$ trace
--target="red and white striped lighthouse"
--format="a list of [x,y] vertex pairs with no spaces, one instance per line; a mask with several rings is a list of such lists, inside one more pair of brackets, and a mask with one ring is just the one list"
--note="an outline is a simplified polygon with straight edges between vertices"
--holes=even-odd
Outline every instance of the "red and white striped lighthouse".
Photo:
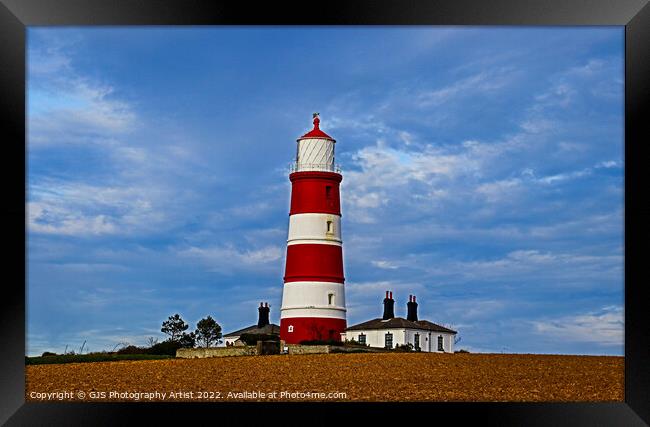
[[280,324],[280,337],[287,343],[299,343],[304,340],[341,340],[340,334],[346,329],[346,318],[341,231],[341,220],[339,187],[342,177],[334,163],[334,150],[335,140],[318,128],[320,120],[316,112],[313,119],[314,128],[297,140],[297,157],[289,177],[292,187],[286,262]]

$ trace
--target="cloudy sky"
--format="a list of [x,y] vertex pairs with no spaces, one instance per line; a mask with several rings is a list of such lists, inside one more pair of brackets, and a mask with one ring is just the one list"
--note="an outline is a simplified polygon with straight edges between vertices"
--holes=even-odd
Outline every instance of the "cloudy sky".
[[541,28],[472,27],[272,28],[156,27],[28,28],[28,207],[28,355],[80,347],[84,340],[89,351],[109,350],[121,342],[144,346],[147,336],[162,337],[159,324],[177,311],[194,328],[197,320],[211,314],[227,332],[256,323],[259,301],[270,301],[272,322],[279,323],[289,204],[288,167],[295,153],[295,139],[311,128],[311,112],[321,112],[321,127],[337,140],[337,160],[343,170],[342,203],[348,325],[381,316],[384,290],[394,291],[397,316],[405,316],[408,294],[418,295],[420,317],[459,330],[458,347],[477,352],[623,354],[623,197],[623,27]]

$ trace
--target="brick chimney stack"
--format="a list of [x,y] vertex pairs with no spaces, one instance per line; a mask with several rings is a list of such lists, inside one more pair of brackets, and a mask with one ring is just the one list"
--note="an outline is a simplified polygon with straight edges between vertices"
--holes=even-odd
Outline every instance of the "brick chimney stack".
[[416,302],[416,297],[413,295],[409,295],[409,301],[407,304],[407,320],[415,322],[416,321],[418,321],[417,311],[417,307],[418,305]]
[[383,320],[387,320],[393,318],[394,318],[394,301],[392,295],[392,291],[386,291],[386,295],[384,301],[383,300],[384,307]]
[[257,327],[261,328],[269,324],[269,317],[270,309],[268,305],[268,302],[264,304],[261,301],[259,309],[258,310],[259,313]]

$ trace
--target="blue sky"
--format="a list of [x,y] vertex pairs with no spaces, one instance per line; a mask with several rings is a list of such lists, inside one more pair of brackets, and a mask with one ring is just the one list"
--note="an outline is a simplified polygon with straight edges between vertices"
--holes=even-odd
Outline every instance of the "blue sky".
[[90,352],[111,349],[120,341],[143,346],[148,336],[161,337],[160,323],[177,311],[194,328],[197,320],[211,314],[227,332],[255,323],[259,301],[270,301],[272,322],[279,323],[289,204],[288,168],[295,151],[295,139],[311,128],[311,112],[321,112],[321,127],[337,140],[337,161],[343,169],[342,203],[348,325],[381,316],[383,291],[394,291],[397,316],[405,316],[408,294],[418,295],[420,317],[458,329],[461,340],[457,347],[479,352],[623,354],[624,280],[623,27],[345,27],[153,27],[57,28],[28,28],[27,98],[28,102],[28,274],[27,353],[79,348],[85,339]]

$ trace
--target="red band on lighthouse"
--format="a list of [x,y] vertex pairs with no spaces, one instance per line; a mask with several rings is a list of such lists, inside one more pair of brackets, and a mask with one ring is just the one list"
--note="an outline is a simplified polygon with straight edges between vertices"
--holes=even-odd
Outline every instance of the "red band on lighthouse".
[[292,189],[290,215],[301,213],[328,213],[341,215],[340,208],[340,200],[339,185],[342,179],[340,174],[332,172],[305,171],[292,173],[290,177],[292,184]]
[[326,281],[331,282],[344,283],[342,255],[342,247],[340,246],[321,244],[302,244],[298,245],[292,245],[287,247],[287,257],[284,282],[304,281]]

